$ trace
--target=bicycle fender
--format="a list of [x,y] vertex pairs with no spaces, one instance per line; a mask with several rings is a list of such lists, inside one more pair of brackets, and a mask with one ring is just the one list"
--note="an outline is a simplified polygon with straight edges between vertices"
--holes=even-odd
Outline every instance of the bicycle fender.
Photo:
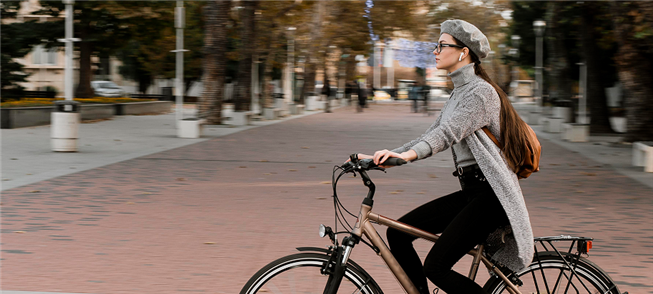
[[296,249],[301,252],[302,252],[310,251],[315,252],[329,253],[332,252],[324,248],[316,247],[297,247]]

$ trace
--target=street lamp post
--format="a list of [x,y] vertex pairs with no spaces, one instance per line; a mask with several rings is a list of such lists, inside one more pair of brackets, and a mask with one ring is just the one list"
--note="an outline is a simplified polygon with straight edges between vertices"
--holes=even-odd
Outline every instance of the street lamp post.
[[293,90],[294,84],[293,78],[294,70],[294,33],[296,29],[295,27],[290,27],[286,30],[288,30],[288,40],[287,69],[287,77],[286,75],[287,83],[286,82],[287,87],[285,101],[290,104],[294,101],[293,97],[294,89]]
[[380,68],[379,64],[381,59],[382,51],[384,45],[382,42],[378,41],[374,44],[374,88],[376,89],[381,88],[380,81]]
[[184,45],[183,32],[185,25],[185,10],[183,1],[177,1],[177,5],[175,9],[176,47],[177,49],[170,51],[176,53],[176,76],[175,80],[176,102],[176,114],[177,128],[179,129],[180,122],[183,118],[183,108],[184,86],[183,72],[184,72],[183,52],[190,51],[183,49]]
[[579,118],[577,122],[580,124],[588,124],[587,113],[587,94],[586,96],[587,90],[587,67],[586,62],[576,63],[580,66],[579,87]]
[[512,88],[513,100],[517,99],[516,98],[516,93],[518,85],[518,68],[519,50],[519,46],[521,38],[519,35],[512,35],[511,38],[513,49],[510,50],[510,53],[514,56],[515,62],[513,66],[512,78],[511,87]]
[[536,99],[537,99],[536,108],[538,109],[543,106],[543,99],[542,95],[543,89],[543,76],[542,72],[543,68],[543,56],[542,39],[544,31],[546,26],[546,22],[542,20],[537,20],[533,22],[534,30],[536,34],[536,73],[536,84],[537,88]]

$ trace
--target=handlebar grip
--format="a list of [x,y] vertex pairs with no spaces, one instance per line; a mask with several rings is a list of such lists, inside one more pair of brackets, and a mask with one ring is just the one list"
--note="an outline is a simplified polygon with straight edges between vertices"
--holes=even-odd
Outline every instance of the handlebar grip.
[[388,166],[399,166],[407,163],[408,162],[401,158],[391,157],[387,159],[382,163],[379,165]]

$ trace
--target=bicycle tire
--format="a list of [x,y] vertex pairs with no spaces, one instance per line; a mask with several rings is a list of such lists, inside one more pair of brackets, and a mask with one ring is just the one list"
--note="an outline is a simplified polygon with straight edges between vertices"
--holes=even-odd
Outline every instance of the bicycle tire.
[[[327,282],[329,276],[321,275],[320,270],[329,259],[329,255],[321,253],[306,252],[290,255],[278,259],[265,266],[252,276],[242,289],[239,294],[272,293],[284,293],[278,284],[269,283],[276,278],[282,283],[286,283],[285,278],[289,281],[288,289],[293,288],[287,293],[322,293]],[[372,279],[368,273],[357,264],[350,260],[347,265],[340,289],[343,291],[353,289],[359,291],[354,293],[373,294],[381,294],[383,293],[377,283]],[[309,281],[300,279],[298,284],[293,273],[288,272],[293,270],[298,272],[302,275],[310,275],[312,280],[313,277],[321,277],[317,280],[324,281],[324,283],[317,283],[313,280]],[[313,291],[297,291],[297,287],[303,287],[305,286],[312,287]],[[291,278],[280,277],[289,274]],[[348,291],[343,293],[353,293]],[[344,283],[347,279],[348,284]]]
[[[519,287],[520,292],[525,293],[587,293],[620,294],[616,285],[608,275],[594,263],[583,257],[576,262],[574,269],[577,275],[573,276],[566,263],[568,263],[574,266],[575,255],[567,253],[560,253],[565,257],[563,258],[553,251],[546,251],[538,254],[538,255],[529,266],[514,274],[523,282],[523,286]],[[492,276],[484,286],[485,291],[492,294],[509,293],[503,280],[496,276]]]

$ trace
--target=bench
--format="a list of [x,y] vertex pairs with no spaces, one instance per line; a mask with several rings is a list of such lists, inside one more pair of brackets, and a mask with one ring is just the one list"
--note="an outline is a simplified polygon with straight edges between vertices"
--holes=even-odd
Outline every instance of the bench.
[[545,132],[556,133],[560,133],[562,130],[562,123],[563,125],[565,119],[564,118],[552,117],[545,117],[547,118],[543,118],[539,121],[542,123],[543,129]]
[[264,108],[264,111],[263,111],[265,119],[268,120],[275,120],[281,117],[281,114],[282,110],[277,108]]
[[229,116],[230,118],[226,123],[226,124],[238,126],[242,126],[249,125],[249,124],[252,119],[252,115],[253,115],[251,111],[232,111]]
[[294,115],[303,114],[305,106],[300,104],[291,104],[290,107],[291,114]]
[[650,142],[633,142],[633,165],[639,167],[643,166],[645,172],[653,172],[653,142],[649,141]]
[[562,139],[572,142],[589,142],[589,124],[571,123],[564,123],[562,127],[563,129]]

